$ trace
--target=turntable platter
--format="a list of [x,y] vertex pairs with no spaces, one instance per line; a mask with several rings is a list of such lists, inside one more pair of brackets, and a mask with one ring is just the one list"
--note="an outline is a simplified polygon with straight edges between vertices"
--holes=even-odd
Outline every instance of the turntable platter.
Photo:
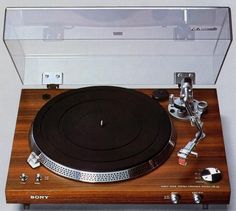
[[123,88],[106,86],[108,87],[90,87],[73,90],[63,93],[53,98],[42,107],[36,116],[30,134],[33,151],[38,155],[40,163],[57,174],[73,179],[88,182],[111,182],[129,179],[142,175],[154,169],[160,165],[168,158],[174,147],[175,142],[173,129],[168,115],[158,102],[144,94],[133,90]]

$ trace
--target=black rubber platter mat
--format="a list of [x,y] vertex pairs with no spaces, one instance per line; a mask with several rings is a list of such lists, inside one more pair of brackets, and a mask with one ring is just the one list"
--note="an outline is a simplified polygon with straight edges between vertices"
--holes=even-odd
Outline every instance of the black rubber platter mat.
[[[37,114],[33,124],[33,135],[36,143],[40,150],[51,159],[62,165],[75,169],[93,172],[108,172],[128,169],[148,161],[163,150],[169,141],[171,133],[171,124],[168,115],[158,102],[144,94],[134,90],[117,87],[103,86],[99,87],[89,87],[68,91],[55,97],[45,104]],[[166,159],[165,154],[162,157]],[[165,162],[160,160],[161,163]]]

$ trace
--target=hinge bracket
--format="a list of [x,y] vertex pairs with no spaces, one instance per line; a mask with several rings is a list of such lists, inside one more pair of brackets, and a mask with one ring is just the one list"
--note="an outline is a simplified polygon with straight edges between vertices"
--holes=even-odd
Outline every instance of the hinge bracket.
[[42,84],[47,86],[48,89],[58,89],[59,87],[59,85],[63,84],[63,73],[59,72],[44,72],[42,75]]
[[179,85],[180,87],[181,81],[185,78],[190,78],[192,82],[192,84],[195,84],[196,80],[194,79],[196,79],[195,72],[175,72],[174,75],[174,83]]

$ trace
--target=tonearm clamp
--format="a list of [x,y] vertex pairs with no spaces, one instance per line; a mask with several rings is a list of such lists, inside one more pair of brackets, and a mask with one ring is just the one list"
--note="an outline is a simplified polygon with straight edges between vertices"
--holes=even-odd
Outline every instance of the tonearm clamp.
[[187,157],[191,154],[197,157],[198,153],[193,151],[197,144],[206,136],[203,130],[203,123],[201,120],[201,115],[206,111],[208,104],[204,101],[199,101],[193,98],[193,84],[195,79],[193,74],[189,73],[190,74],[182,73],[178,73],[178,78],[177,82],[180,88],[180,96],[175,98],[173,94],[170,95],[169,100],[169,104],[168,109],[171,115],[178,119],[185,120],[189,120],[191,123],[191,125],[196,127],[197,131],[194,138],[187,143],[186,146],[179,150],[177,154],[179,158],[179,164],[185,166],[187,165]]

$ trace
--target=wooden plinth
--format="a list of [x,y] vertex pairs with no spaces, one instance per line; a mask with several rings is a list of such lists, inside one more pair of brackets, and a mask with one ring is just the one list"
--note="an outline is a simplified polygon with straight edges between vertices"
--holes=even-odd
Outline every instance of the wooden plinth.
[[[38,111],[46,101],[41,97],[45,94],[49,94],[53,97],[67,90],[32,90],[26,89],[22,91],[15,133],[10,164],[6,187],[6,199],[8,203],[36,204],[41,203],[106,203],[144,203],[168,204],[172,203],[170,199],[171,193],[175,192],[180,195],[180,199],[179,203],[188,204],[193,204],[193,193],[197,192],[201,194],[203,204],[228,204],[230,199],[230,187],[222,131],[216,91],[215,89],[204,89],[194,90],[194,99],[208,101],[208,113],[201,118],[204,123],[204,130],[206,134],[206,138],[197,146],[196,150],[199,154],[199,158],[191,157],[188,161],[188,166],[184,167],[178,164],[177,151],[184,146],[188,141],[192,139],[196,132],[195,128],[190,125],[190,122],[185,122],[171,118],[175,127],[177,134],[177,144],[170,158],[161,166],[152,172],[144,176],[127,181],[107,184],[91,184],[70,180],[56,175],[42,166],[36,169],[32,169],[26,162],[27,158],[31,152],[29,145],[28,136],[29,129],[35,116]],[[223,177],[221,181],[213,184],[202,181],[200,177],[200,172],[207,167],[215,167],[221,170]],[[21,182],[19,177],[22,172],[30,176],[26,182]],[[38,172],[42,175],[42,182],[35,182],[35,176]],[[139,90],[151,96],[152,90]],[[179,90],[168,90],[178,96]],[[161,104],[167,109],[168,101]]]

